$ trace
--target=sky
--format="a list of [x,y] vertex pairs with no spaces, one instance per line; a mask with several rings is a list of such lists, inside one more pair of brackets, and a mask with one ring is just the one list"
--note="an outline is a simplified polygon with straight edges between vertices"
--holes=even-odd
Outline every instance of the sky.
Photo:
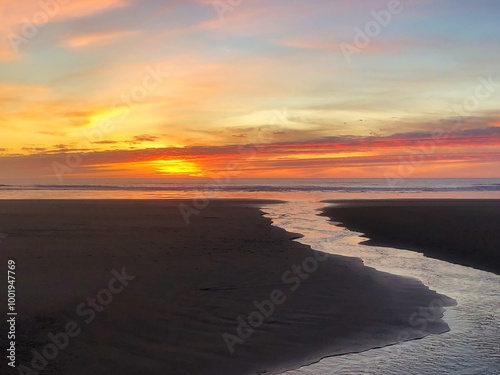
[[206,177],[226,176],[260,178],[341,178],[500,177],[500,21],[500,3],[496,0],[355,0],[351,1],[327,0],[52,0],[28,1],[0,0],[2,16],[0,47],[0,183],[69,183],[86,179]]

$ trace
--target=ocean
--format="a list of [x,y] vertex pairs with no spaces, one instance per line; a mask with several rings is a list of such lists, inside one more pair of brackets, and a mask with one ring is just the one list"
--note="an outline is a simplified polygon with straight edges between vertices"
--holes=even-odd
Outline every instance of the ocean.
[[0,199],[151,199],[204,197],[217,198],[267,198],[300,200],[309,198],[313,196],[322,199],[414,198],[424,197],[447,198],[500,198],[500,179],[403,179],[396,181],[381,179],[237,179],[224,177],[211,179],[186,179],[116,180],[112,181],[80,180],[76,183],[42,184],[0,184]]

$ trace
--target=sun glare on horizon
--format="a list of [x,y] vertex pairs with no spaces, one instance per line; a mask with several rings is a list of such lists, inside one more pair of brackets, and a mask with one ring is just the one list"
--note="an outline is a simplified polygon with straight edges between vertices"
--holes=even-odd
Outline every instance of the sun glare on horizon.
[[157,160],[152,162],[155,167],[156,171],[162,174],[173,175],[179,175],[196,177],[200,177],[205,175],[204,171],[200,167],[199,165],[193,162],[184,160],[176,159],[172,160]]

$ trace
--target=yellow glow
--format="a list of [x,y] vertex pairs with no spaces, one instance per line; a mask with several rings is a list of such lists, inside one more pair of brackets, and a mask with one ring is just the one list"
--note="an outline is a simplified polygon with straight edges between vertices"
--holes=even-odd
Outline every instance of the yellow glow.
[[127,113],[126,109],[122,107],[117,107],[119,108],[114,108],[105,112],[97,113],[91,116],[88,123],[87,127],[100,126],[104,124],[113,124],[113,122],[116,122],[119,117],[125,117],[126,113]]
[[204,176],[203,170],[196,163],[188,161],[180,160],[158,160],[152,162],[155,166],[157,172],[168,174],[179,175],[200,176]]

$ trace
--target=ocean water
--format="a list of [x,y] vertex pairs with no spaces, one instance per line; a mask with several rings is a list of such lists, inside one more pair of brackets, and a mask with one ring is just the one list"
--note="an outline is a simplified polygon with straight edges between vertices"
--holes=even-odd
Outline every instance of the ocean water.
[[307,199],[312,195],[326,199],[361,198],[411,198],[415,197],[486,198],[500,198],[500,179],[403,179],[395,181],[384,179],[237,179],[227,178],[199,179],[112,180],[82,180],[77,183],[60,183],[34,184],[0,184],[0,199],[151,199],[200,197],[225,198],[252,198]]
[[424,375],[500,375],[500,276],[490,273],[425,257],[421,253],[390,248],[359,245],[364,239],[359,234],[334,225],[328,218],[318,215],[319,210],[328,204],[312,199],[277,205],[264,206],[264,210],[276,225],[291,232],[300,233],[305,236],[297,241],[324,252],[361,258],[367,266],[395,274],[418,278],[430,288],[457,300],[458,306],[447,309],[443,318],[450,325],[450,332],[440,335],[432,335],[422,339],[355,354],[351,354],[326,358],[317,363],[284,373],[283,375]]
[[447,334],[429,336],[423,339],[359,353],[326,358],[317,363],[287,372],[282,375],[428,375],[500,375],[500,276],[486,272],[425,257],[420,253],[395,249],[360,245],[360,234],[334,225],[326,217],[318,216],[319,210],[326,205],[322,200],[331,199],[420,198],[491,198],[500,199],[500,179],[411,179],[399,181],[397,185],[383,179],[360,180],[348,179],[260,180],[212,180],[140,181],[83,181],[77,184],[13,185],[0,185],[0,199],[136,199],[261,198],[286,200],[284,204],[268,205],[263,208],[274,224],[291,232],[300,233],[305,237],[298,240],[320,251],[361,258],[369,266],[390,273],[418,278],[430,288],[457,300],[458,306],[446,310],[444,318],[451,328]]

